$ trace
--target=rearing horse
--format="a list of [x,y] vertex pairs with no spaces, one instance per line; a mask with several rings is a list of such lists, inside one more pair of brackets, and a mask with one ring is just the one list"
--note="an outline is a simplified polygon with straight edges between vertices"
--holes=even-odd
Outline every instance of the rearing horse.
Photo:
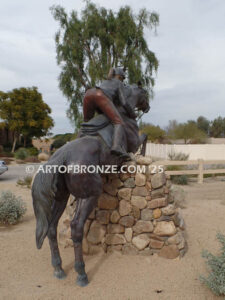
[[[59,251],[57,239],[57,230],[58,222],[66,207],[70,193],[76,198],[76,208],[74,217],[71,223],[71,236],[74,244],[75,258],[75,270],[78,272],[77,285],[84,286],[88,284],[88,280],[83,259],[82,247],[83,233],[84,225],[89,215],[97,205],[97,201],[102,192],[102,180],[99,173],[61,173],[57,171],[54,173],[37,172],[33,182],[32,189],[33,207],[36,218],[36,244],[38,249],[40,249],[46,236],[48,237],[51,251],[52,263],[54,270],[54,276],[60,279],[66,276],[62,266],[62,262]],[[110,149],[100,135],[98,136],[85,136],[72,141],[66,144],[55,152],[48,161],[44,164],[43,169],[47,166],[58,166],[62,165],[66,167],[73,165],[83,165],[87,166],[92,165],[96,166],[100,165],[121,165],[121,158],[111,155]],[[127,116],[122,107],[119,110],[124,123],[127,141],[125,142],[126,151],[135,153],[139,147],[146,139],[145,135],[139,136],[137,122]],[[137,109],[146,112],[149,110],[148,97],[146,91],[137,85],[132,85],[128,88],[127,98],[133,109]]]

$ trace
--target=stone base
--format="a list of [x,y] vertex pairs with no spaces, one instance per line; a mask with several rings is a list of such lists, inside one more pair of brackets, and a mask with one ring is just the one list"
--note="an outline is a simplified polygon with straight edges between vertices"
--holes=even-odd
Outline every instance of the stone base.
[[[174,197],[170,197],[170,180],[166,177],[165,173],[160,173],[152,174],[151,158],[139,156],[135,161],[129,163],[129,165],[137,165],[146,167],[146,173],[129,174],[131,173],[103,175],[103,192],[98,201],[98,206],[90,215],[85,225],[84,231],[83,250],[85,254],[94,254],[100,252],[119,251],[125,254],[138,255],[150,255],[158,252],[159,256],[172,259],[184,255],[187,249],[187,245],[185,239],[185,226],[181,211],[174,201]],[[59,241],[64,247],[72,246],[70,227],[70,222],[73,217],[76,205],[76,201],[71,197],[64,214],[62,225],[59,229]]]

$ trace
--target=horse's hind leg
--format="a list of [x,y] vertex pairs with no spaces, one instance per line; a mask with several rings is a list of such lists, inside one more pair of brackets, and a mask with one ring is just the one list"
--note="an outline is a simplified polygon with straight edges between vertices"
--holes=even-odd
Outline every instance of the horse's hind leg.
[[88,280],[87,275],[85,271],[85,265],[83,259],[82,245],[84,224],[89,215],[97,204],[97,201],[98,197],[96,196],[92,196],[84,199],[78,199],[77,202],[75,214],[74,218],[71,223],[71,227],[72,239],[74,243],[75,260],[75,264],[74,266],[75,270],[78,274],[77,280],[77,284],[80,286],[85,286],[88,284]]
[[62,262],[59,251],[57,237],[57,228],[59,220],[63,213],[67,204],[69,194],[67,191],[62,197],[62,194],[60,199],[58,195],[57,194],[52,209],[52,217],[51,221],[49,225],[48,234],[47,234],[51,251],[51,255],[52,265],[54,269],[54,276],[59,279],[62,279],[67,276],[62,268]]

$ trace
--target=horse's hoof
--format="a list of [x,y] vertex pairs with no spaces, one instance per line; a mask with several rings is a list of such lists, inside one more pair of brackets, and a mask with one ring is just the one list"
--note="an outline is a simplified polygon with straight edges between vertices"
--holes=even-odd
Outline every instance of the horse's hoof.
[[76,282],[78,286],[83,287],[87,286],[89,282],[88,279],[87,275],[85,274],[83,275],[78,275],[77,280]]
[[54,277],[56,277],[58,279],[64,279],[66,276],[65,272],[63,271],[65,270],[58,270],[54,271]]

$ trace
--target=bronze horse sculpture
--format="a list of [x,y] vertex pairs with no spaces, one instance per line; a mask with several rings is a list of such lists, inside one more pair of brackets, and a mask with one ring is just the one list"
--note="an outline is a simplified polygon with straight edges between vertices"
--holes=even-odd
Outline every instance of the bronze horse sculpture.
[[[76,198],[76,208],[74,217],[71,223],[71,237],[74,243],[75,261],[74,268],[78,274],[77,281],[77,285],[84,286],[88,285],[88,280],[83,259],[82,246],[84,224],[92,210],[96,207],[98,198],[102,192],[102,181],[100,173],[75,173],[69,172],[65,173],[55,172],[38,172],[35,177],[33,182],[32,189],[33,207],[36,218],[36,244],[38,249],[40,249],[46,236],[48,237],[51,251],[52,265],[54,269],[54,276],[60,279],[66,276],[62,266],[62,262],[59,251],[57,239],[57,228],[59,220],[65,210],[70,193]],[[121,165],[122,161],[120,157],[113,156],[110,152],[110,148],[107,142],[110,136],[110,124],[106,122],[106,126],[100,126],[99,134],[88,134],[81,131],[81,137],[66,144],[57,150],[43,166],[56,166],[83,165],[87,166],[92,165],[96,166],[101,165]],[[128,117],[124,109],[120,106],[119,111],[124,122],[126,137],[124,144],[127,152],[136,152],[141,144],[146,141],[146,135],[139,136],[137,121]],[[133,109],[141,110],[143,113],[149,111],[148,96],[146,91],[137,85],[127,86],[127,99]],[[90,127],[86,126],[88,132]],[[106,131],[102,135],[101,131]]]

